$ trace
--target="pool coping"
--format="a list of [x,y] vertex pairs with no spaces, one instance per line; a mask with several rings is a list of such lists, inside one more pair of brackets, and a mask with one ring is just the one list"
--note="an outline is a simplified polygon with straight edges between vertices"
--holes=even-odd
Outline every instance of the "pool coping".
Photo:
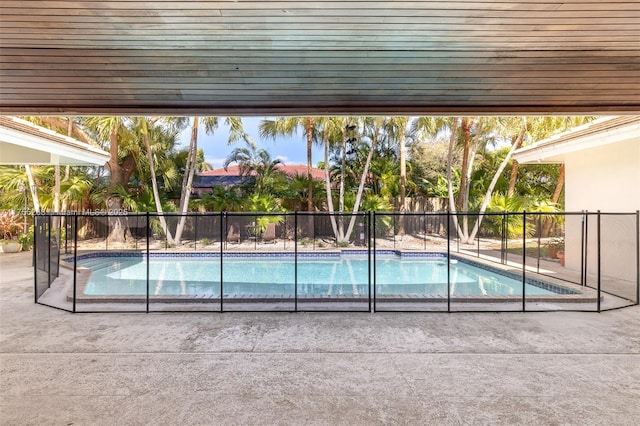
[[[506,303],[523,302],[523,297],[519,295],[490,296],[462,295],[448,297],[442,294],[406,295],[365,295],[297,295],[298,303],[350,302],[367,303],[375,297],[376,302],[431,303],[442,303],[448,300],[453,303]],[[547,289],[551,287],[565,289],[567,293],[548,295],[524,295],[525,303],[594,303],[598,300],[597,293],[594,289],[544,276],[540,280],[535,272],[527,271],[525,283]],[[87,268],[78,266],[76,277],[77,303],[147,303],[147,295],[85,295],[84,291],[93,272]],[[514,279],[522,279],[522,269],[487,261],[458,253],[450,253],[451,260],[460,260],[480,268],[502,274]],[[148,299],[149,303],[221,303],[219,296],[207,295],[150,295]],[[286,295],[261,295],[223,295],[223,303],[263,303],[294,302],[297,297]],[[297,252],[298,258],[332,258],[344,256],[369,255],[369,249],[340,249],[317,252]],[[90,250],[77,255],[78,259],[98,257],[130,257],[134,255],[144,258],[147,253],[139,250],[120,250],[116,252],[104,250]],[[376,251],[376,256],[398,255],[402,258],[421,257],[439,258],[447,256],[446,252],[427,252],[384,249]],[[225,251],[222,258],[244,257],[248,258],[263,257],[293,257],[297,254],[293,252],[261,252]],[[194,252],[165,251],[149,253],[150,257],[203,257],[220,258],[220,252]],[[67,301],[73,302],[73,274],[67,282]],[[73,256],[61,259],[60,265],[68,270],[73,271]]]

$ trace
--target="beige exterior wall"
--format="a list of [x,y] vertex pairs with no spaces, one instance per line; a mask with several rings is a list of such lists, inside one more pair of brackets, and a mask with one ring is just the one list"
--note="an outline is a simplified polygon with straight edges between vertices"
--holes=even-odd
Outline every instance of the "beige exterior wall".
[[[566,211],[571,212],[586,210],[592,212],[634,212],[640,209],[640,135],[632,139],[614,144],[610,144],[566,154],[565,159],[566,176],[565,199]],[[601,265],[603,275],[636,281],[636,239],[638,235],[635,215],[617,216],[602,214],[601,219]],[[580,271],[581,229],[581,216],[569,217],[566,222],[566,268]],[[588,220],[588,252],[587,265],[589,273],[595,273],[597,264],[597,218],[591,215]]]

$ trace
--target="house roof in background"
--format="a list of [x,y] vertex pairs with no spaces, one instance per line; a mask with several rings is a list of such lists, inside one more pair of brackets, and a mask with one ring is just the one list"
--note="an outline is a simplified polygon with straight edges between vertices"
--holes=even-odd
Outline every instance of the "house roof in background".
[[[240,176],[240,169],[238,165],[230,165],[227,169],[221,168],[211,170],[199,173],[199,176],[205,177],[206,176]],[[307,165],[288,165],[280,164],[276,166],[276,168],[291,177],[296,176],[294,175],[307,176]],[[312,168],[312,177],[316,180],[324,180],[324,171],[317,168]]]
[[603,117],[592,122],[537,142],[529,146],[517,149],[512,157],[520,163],[563,163],[566,154],[599,146],[635,139],[640,143],[640,116],[622,116],[620,117]]
[[228,188],[239,186],[249,182],[253,178],[236,175],[196,175],[194,179],[192,186],[195,189],[213,188],[214,187],[220,186]]
[[35,165],[39,164],[78,165],[104,165],[110,158],[109,153],[100,149],[70,137],[65,136],[48,129],[15,117],[0,116],[0,164],[28,164]]

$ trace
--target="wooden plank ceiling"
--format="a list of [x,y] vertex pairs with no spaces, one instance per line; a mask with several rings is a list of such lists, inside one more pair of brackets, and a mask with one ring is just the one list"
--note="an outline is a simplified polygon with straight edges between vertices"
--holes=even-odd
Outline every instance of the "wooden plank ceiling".
[[127,1],[21,1],[3,0],[0,7],[0,114],[235,114],[239,115],[357,113],[425,114],[578,113],[628,113],[640,111],[640,3],[636,0],[593,0],[305,1]]

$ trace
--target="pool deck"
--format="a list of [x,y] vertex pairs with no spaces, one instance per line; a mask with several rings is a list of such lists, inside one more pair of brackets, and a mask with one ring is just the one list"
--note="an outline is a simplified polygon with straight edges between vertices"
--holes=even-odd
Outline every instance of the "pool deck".
[[453,314],[405,313],[232,313],[72,314],[33,303],[33,274],[30,253],[0,254],[0,425],[110,425],[241,424],[260,425],[289,424],[448,424],[583,424],[634,425],[640,414],[640,306],[600,313],[559,312],[539,313],[457,313]]

